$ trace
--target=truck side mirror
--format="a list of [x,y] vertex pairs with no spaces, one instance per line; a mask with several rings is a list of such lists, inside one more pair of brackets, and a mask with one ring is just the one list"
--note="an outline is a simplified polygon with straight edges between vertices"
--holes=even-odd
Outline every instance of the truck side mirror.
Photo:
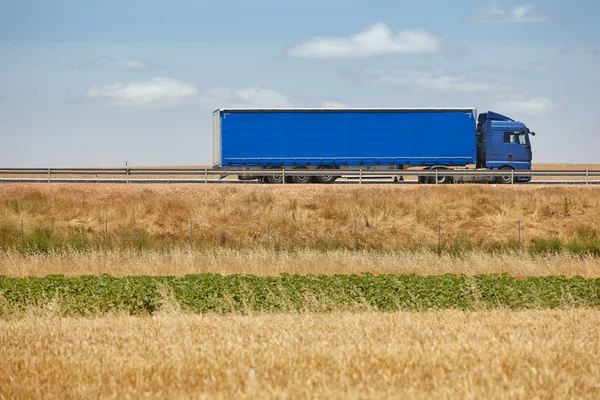
[[530,132],[531,135],[534,136],[537,134],[534,132]]

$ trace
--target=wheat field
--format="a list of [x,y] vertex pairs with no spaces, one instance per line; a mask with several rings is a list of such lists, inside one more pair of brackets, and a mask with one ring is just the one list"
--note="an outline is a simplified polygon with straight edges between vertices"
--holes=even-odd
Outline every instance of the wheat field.
[[186,245],[189,240],[189,223],[193,223],[193,239],[196,247],[255,248],[264,236],[267,224],[276,239],[287,246],[322,248],[352,247],[355,220],[359,244],[373,248],[400,248],[417,244],[437,244],[437,222],[441,222],[441,240],[450,242],[462,238],[478,243],[504,242],[517,239],[517,222],[521,221],[523,242],[535,238],[555,236],[562,238],[573,237],[582,227],[594,229],[600,226],[600,187],[536,187],[471,185],[438,187],[375,185],[364,186],[228,185],[142,185],[5,184],[0,186],[0,232],[3,238],[18,242],[22,223],[25,236],[44,228],[57,237],[77,235],[98,243],[104,243],[104,223],[108,222],[111,244],[117,245],[136,231],[153,242]]
[[240,274],[251,274],[257,276],[276,276],[284,273],[304,275],[311,274],[317,275],[354,274],[368,273],[375,274],[408,274],[431,275],[460,274],[473,275],[507,273],[518,278],[530,276],[557,276],[595,278],[600,278],[600,258],[563,253],[543,255],[532,255],[521,252],[509,252],[497,254],[474,251],[455,256],[447,254],[438,255],[434,252],[398,252],[388,253],[360,251],[324,251],[304,250],[293,252],[276,252],[265,250],[242,250],[218,249],[210,251],[191,252],[183,250],[175,250],[171,252],[137,251],[86,252],[70,251],[52,252],[45,254],[24,255],[16,251],[0,252],[0,276],[19,277],[35,276],[40,277],[54,274],[73,276],[108,274],[115,277],[132,276],[184,276],[189,274],[212,273],[223,275]]
[[361,398],[598,398],[600,394],[600,331],[600,312],[596,310],[578,310],[460,312],[450,311],[316,315],[312,314],[236,316],[191,316],[173,310],[151,317],[116,316],[93,319],[76,319],[51,317],[18,319],[0,323],[0,398]]
[[[52,305],[3,319],[0,324],[0,398],[393,398],[599,398],[600,310],[594,309],[457,311],[331,313],[327,314],[292,313],[260,315],[190,315],[168,302],[153,316],[112,315],[93,318],[64,318]],[[331,186],[267,185],[140,185],[0,184],[0,236],[6,245],[0,252],[0,275],[22,277],[58,274],[72,276],[109,274],[113,276],[180,276],[199,273],[277,275],[285,272],[295,274],[403,274],[440,275],[448,273],[474,275],[506,272],[518,278],[536,275],[600,278],[600,258],[590,255],[576,255],[564,252],[536,256],[520,249],[495,253],[474,249],[451,255],[411,246],[437,244],[437,222],[441,220],[441,240],[448,243],[458,239],[490,244],[515,240],[519,220],[523,244],[544,237],[573,238],[583,229],[593,233],[600,225],[600,188],[455,185],[445,187],[400,185]],[[85,252],[67,249],[25,253],[18,248],[21,222],[26,241],[45,231],[54,240],[82,238],[98,245]],[[131,232],[140,232],[150,244],[167,244],[173,247],[157,250],[127,246]],[[270,249],[260,245],[268,223],[273,236]],[[360,250],[351,252],[355,222]],[[109,249],[104,251],[104,221],[109,227]],[[189,250],[189,222],[193,225],[193,251]],[[275,241],[285,248],[272,248]]]

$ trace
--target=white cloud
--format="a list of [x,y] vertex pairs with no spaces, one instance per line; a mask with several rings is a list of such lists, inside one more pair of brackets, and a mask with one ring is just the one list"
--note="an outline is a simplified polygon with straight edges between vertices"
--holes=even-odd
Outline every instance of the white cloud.
[[317,37],[292,47],[287,52],[288,56],[296,58],[337,59],[362,58],[390,55],[423,54],[430,54],[439,52],[442,46],[440,40],[425,30],[402,30],[395,33],[384,23],[377,23],[368,27],[364,31],[345,37]]
[[506,11],[498,4],[491,5],[488,10],[474,17],[475,22],[485,24],[512,24],[535,23],[545,22],[549,20],[548,16],[542,14],[535,11],[534,7],[526,3],[515,7],[510,10]]
[[505,111],[505,112],[520,113],[530,115],[546,115],[550,114],[558,108],[548,97],[539,97],[529,98],[525,98],[503,101],[496,103],[496,107]]
[[141,70],[146,69],[151,69],[153,68],[153,64],[145,61],[143,61],[128,59],[129,60],[124,60],[120,62],[123,67],[127,69]]
[[198,91],[195,85],[166,77],[156,77],[146,81],[135,81],[125,84],[118,82],[111,84],[95,85],[90,88],[87,93],[88,99],[99,101],[104,101],[109,105],[119,107],[173,107],[178,105],[183,101],[197,95]]
[[326,108],[347,108],[348,106],[344,103],[336,101],[325,101],[321,103],[321,107]]
[[236,108],[280,108],[293,107],[295,104],[289,97],[274,90],[252,86],[240,89],[222,88],[214,88],[208,90],[199,96],[199,99],[202,107],[213,109],[225,107]]
[[293,98],[276,90],[254,86],[250,86],[237,89],[225,87],[216,87],[199,90],[194,84],[164,77],[157,77],[146,81],[135,81],[127,83],[116,82],[116,83],[92,86],[87,92],[87,99],[98,104],[116,107],[145,108],[158,108],[185,107],[211,111],[220,108],[278,108],[311,107],[318,105],[329,108],[344,108],[346,104],[336,101],[325,101],[321,102],[304,99]]
[[381,69],[351,70],[341,71],[344,77],[360,82],[368,81],[378,83],[389,87],[394,86],[416,93],[428,93],[430,98],[435,99],[437,94],[452,94],[456,99],[475,98],[486,104],[494,104],[495,108],[507,113],[534,115],[543,115],[550,114],[560,108],[547,97],[532,97],[525,93],[518,93],[512,85],[480,80],[467,75],[451,73],[443,70],[420,68],[409,68],[407,69]]
[[512,86],[497,83],[473,80],[463,75],[449,73],[444,71],[439,71],[414,68],[416,69],[376,70],[368,70],[356,72],[350,72],[351,76],[358,77],[359,79],[372,81],[386,85],[394,85],[399,86],[414,92],[450,92],[471,93],[494,92],[508,92],[512,90]]

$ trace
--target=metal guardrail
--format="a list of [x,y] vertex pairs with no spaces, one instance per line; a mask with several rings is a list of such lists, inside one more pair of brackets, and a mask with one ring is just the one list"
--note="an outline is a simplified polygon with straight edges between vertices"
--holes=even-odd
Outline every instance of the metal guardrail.
[[[123,176],[124,178],[116,180],[113,178],[109,181],[136,181],[135,176],[183,176],[196,178],[185,180],[196,182],[214,180],[215,177],[238,176],[246,177],[283,175],[285,177],[304,175],[319,176],[333,175],[356,178],[360,180],[377,177],[398,177],[402,176],[431,177],[461,176],[466,177],[502,177],[510,175],[513,182],[516,177],[576,177],[585,178],[586,183],[590,182],[592,177],[600,177],[600,170],[513,170],[509,171],[468,169],[462,170],[443,169],[427,170],[382,170],[362,169],[350,170],[328,169],[275,169],[253,170],[236,169],[226,170],[202,168],[164,168],[160,169],[156,168],[0,168],[0,175],[33,176],[31,175],[44,176],[44,178],[37,178],[35,182],[46,181],[50,182],[58,180],[55,176],[76,175],[83,176]],[[0,182],[31,181],[26,178],[0,178]],[[64,177],[61,181],[65,181]]]

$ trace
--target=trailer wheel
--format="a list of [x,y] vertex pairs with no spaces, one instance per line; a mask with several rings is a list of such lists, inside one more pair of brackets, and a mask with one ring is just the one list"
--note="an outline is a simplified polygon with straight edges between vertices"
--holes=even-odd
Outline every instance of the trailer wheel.
[[[281,174],[277,175],[268,175],[264,177],[264,181],[267,183],[274,184],[282,184],[283,182],[283,175]],[[276,169],[276,167],[274,167],[270,169]]]
[[[506,175],[504,176],[497,176],[496,179],[496,183],[499,184],[511,184],[512,180],[511,179],[511,175]],[[514,170],[510,167],[506,166],[500,168],[501,171],[510,171]]]
[[[294,175],[293,178],[293,182],[297,184],[307,184],[312,182],[312,176],[308,175]],[[306,170],[307,174],[308,173],[308,169],[304,167],[299,167],[295,169],[296,171],[301,170]]]
[[[336,175],[319,175],[315,176],[315,182],[321,184],[330,184],[336,181],[337,177]],[[331,169],[334,167],[329,166],[325,166],[327,167],[323,167],[323,169]]]
[[337,178],[337,176],[331,175],[324,175],[320,176],[316,176],[315,178],[315,181],[320,184],[331,184],[335,182]]

